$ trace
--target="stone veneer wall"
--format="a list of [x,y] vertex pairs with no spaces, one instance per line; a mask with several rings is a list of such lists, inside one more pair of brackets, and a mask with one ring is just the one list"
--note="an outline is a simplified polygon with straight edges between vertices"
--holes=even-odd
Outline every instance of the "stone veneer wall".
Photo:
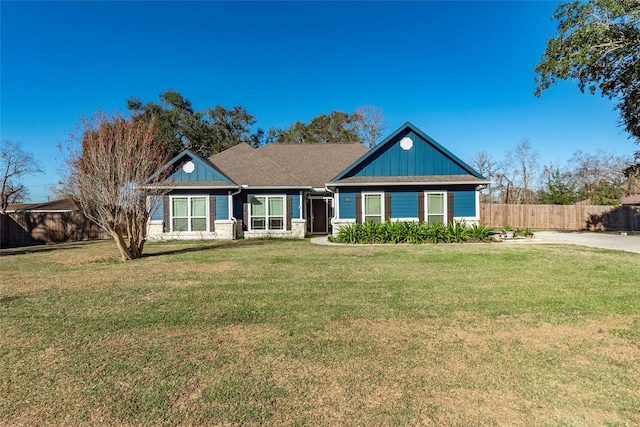
[[163,233],[163,221],[150,221],[147,230],[147,235],[149,240],[233,240],[235,237],[235,223],[231,220],[222,220],[218,221],[215,221],[215,232],[177,232]]
[[340,229],[343,225],[350,225],[356,223],[355,219],[339,219],[333,218],[331,219],[332,229],[332,236],[336,238]]
[[303,239],[306,234],[306,219],[291,219],[292,225],[291,230],[267,231],[244,231],[243,235],[245,239],[271,237],[276,238],[280,238]]
[[215,221],[215,233],[203,232],[180,232],[162,233],[163,225],[162,221],[150,221],[147,232],[149,240],[231,240],[237,238],[244,238],[244,239],[269,237],[278,238],[303,239],[306,235],[306,219],[292,219],[292,230],[272,231],[242,231],[242,223],[239,221],[225,220]]

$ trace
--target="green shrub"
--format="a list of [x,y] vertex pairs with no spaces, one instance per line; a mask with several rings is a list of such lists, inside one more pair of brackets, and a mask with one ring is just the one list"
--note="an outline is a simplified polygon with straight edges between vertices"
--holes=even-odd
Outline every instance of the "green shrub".
[[430,243],[434,244],[441,243],[461,243],[470,241],[479,242],[486,242],[492,240],[491,229],[481,225],[474,224],[469,226],[462,222],[452,222],[446,225],[439,222],[435,223],[415,222],[411,221],[393,222],[388,220],[382,223],[377,224],[369,221],[362,224],[349,224],[341,227],[334,241],[341,243],[361,244],[374,243],[391,243],[396,244],[405,242],[415,244]]
[[484,226],[481,222],[480,224],[472,224],[469,228],[469,235],[471,240],[479,242],[487,242],[493,239],[492,234],[492,229]]

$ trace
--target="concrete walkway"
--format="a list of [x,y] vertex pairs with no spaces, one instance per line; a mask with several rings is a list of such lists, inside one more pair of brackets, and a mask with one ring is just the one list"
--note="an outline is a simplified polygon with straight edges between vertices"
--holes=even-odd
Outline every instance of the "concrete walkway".
[[[626,235],[608,233],[592,232],[569,232],[547,231],[539,231],[534,233],[534,239],[512,240],[505,240],[504,243],[513,244],[569,244],[600,248],[605,249],[618,250],[637,253],[640,253],[640,235]],[[312,238],[310,243],[322,245],[344,245],[335,243],[329,242],[327,236],[321,236]]]

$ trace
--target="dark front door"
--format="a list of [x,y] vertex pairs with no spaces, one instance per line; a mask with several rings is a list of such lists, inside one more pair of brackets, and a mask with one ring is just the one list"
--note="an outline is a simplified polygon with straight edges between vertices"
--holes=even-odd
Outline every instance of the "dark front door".
[[328,222],[329,204],[329,200],[325,199],[310,199],[311,207],[311,233],[318,234],[324,234],[328,233]]

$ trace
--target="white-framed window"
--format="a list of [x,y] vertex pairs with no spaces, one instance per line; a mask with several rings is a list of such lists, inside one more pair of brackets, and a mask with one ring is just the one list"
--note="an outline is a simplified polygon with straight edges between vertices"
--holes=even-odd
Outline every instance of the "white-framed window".
[[374,223],[380,223],[384,221],[384,193],[362,193],[362,202],[363,222],[370,221]]
[[178,232],[186,232],[207,231],[208,227],[208,219],[207,215],[208,209],[208,196],[173,196],[171,199],[171,231]]
[[284,195],[252,195],[250,198],[250,216],[249,221],[251,230],[285,230],[286,207]]
[[446,225],[447,201],[447,196],[446,192],[425,192],[425,222],[430,223],[435,223],[439,222]]

